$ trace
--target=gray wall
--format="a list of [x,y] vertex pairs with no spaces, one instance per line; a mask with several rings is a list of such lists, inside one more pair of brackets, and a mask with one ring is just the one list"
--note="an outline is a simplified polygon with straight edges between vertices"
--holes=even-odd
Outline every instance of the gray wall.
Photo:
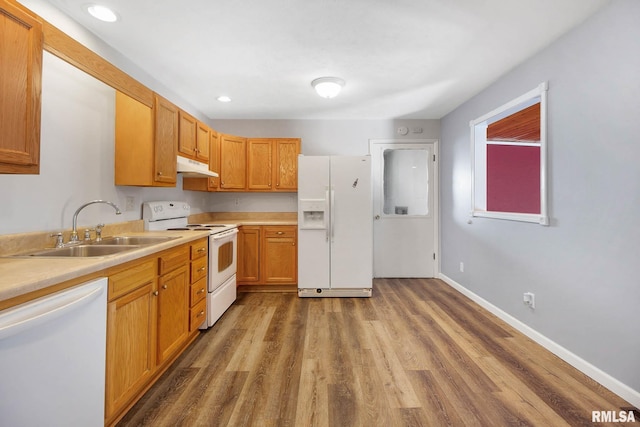
[[[588,21],[502,78],[441,120],[441,201],[442,273],[633,389],[640,391],[640,283],[638,266],[640,242],[640,98],[640,2],[633,0],[616,0]],[[475,217],[470,225],[470,149],[469,122],[533,88],[543,81],[548,81],[549,200],[551,224],[547,226]],[[523,304],[522,296],[527,290],[536,294],[536,307],[533,311]],[[460,272],[460,261],[465,263],[464,272]]]
[[[213,128],[221,132],[249,137],[302,137],[302,155],[365,155],[369,153],[369,139],[440,139],[439,120],[213,120]],[[296,195],[286,194],[218,193],[211,195],[211,211],[297,211]],[[397,135],[396,131],[401,125],[409,129],[422,128],[422,133],[409,132],[406,136]]]

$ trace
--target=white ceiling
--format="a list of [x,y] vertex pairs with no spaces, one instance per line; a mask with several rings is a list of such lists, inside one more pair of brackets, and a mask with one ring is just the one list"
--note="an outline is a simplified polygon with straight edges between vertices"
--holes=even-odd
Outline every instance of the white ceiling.
[[[403,118],[439,119],[520,63],[587,18],[610,0],[211,0],[94,0],[115,9],[121,20],[111,24],[99,22],[86,13],[87,0],[48,0],[212,119],[370,119]],[[311,80],[324,76],[338,76],[347,82],[339,97],[330,100],[317,97],[310,85]],[[222,94],[232,97],[231,103],[220,103],[215,99]]]

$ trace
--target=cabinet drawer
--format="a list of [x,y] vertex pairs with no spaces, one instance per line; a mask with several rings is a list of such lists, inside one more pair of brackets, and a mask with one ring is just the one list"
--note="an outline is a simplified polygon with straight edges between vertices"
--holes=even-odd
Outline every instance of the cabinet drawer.
[[295,238],[296,234],[296,226],[286,226],[270,227],[266,226],[262,229],[264,229],[264,234],[265,238],[274,238],[272,237],[281,238]]
[[208,239],[205,238],[194,243],[190,244],[190,251],[191,261],[199,258],[204,257],[208,254]]
[[191,279],[190,283],[194,283],[203,278],[207,278],[207,270],[208,258],[201,258],[191,263]]
[[155,280],[156,270],[156,259],[152,259],[126,268],[126,269],[109,276],[108,294],[109,300],[111,300],[123,295]]
[[186,245],[163,253],[159,256],[158,260],[159,274],[162,275],[175,269],[189,262],[189,246]]
[[206,319],[206,299],[204,299],[196,305],[190,309],[190,317],[189,332],[196,330]]
[[190,306],[192,307],[206,297],[207,291],[207,277],[201,279],[195,283],[191,285],[190,292]]

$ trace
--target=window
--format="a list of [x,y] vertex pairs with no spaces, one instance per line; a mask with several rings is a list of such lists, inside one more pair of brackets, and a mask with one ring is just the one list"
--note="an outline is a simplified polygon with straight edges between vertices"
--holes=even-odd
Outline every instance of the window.
[[470,122],[471,129],[472,171],[472,216],[485,217],[538,223],[544,225],[548,224],[546,196],[546,100],[547,84],[546,81],[533,90],[481,117]]
[[416,216],[429,214],[429,151],[425,149],[391,148],[383,150],[383,214],[388,215],[411,215]]

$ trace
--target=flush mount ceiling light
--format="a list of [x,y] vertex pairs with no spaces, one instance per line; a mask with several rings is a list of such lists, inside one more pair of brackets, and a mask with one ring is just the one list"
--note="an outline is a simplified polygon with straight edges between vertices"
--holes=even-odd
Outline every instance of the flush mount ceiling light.
[[223,95],[216,98],[220,102],[227,103],[231,101],[231,98],[228,96]]
[[324,98],[333,98],[338,95],[342,88],[345,84],[345,81],[339,78],[335,77],[322,77],[312,81],[311,84],[319,95]]
[[114,22],[118,20],[118,15],[111,9],[105,6],[93,4],[87,6],[87,11],[94,17],[99,20],[106,22]]

